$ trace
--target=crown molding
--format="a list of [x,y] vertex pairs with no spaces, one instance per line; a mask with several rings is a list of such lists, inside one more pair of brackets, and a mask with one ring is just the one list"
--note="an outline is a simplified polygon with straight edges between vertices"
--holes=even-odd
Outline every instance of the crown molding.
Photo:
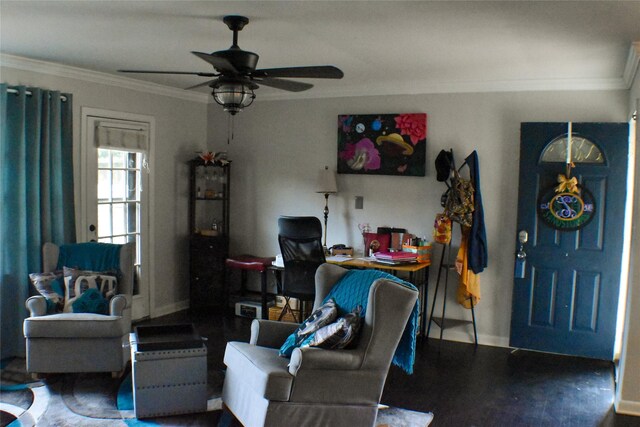
[[519,92],[560,91],[587,91],[610,90],[628,90],[630,86],[621,78],[606,78],[604,79],[561,79],[527,80],[479,81],[455,82],[420,82],[397,84],[391,89],[387,86],[371,84],[364,84],[353,86],[343,90],[325,91],[321,93],[306,92],[294,93],[272,93],[264,95],[258,95],[258,100],[271,101],[319,98],[333,98],[371,96],[414,95],[433,94],[462,93]]
[[629,90],[640,65],[640,40],[631,44],[625,65],[623,74],[621,78],[569,79],[542,79],[520,80],[448,82],[420,82],[395,85],[393,89],[381,85],[369,84],[362,84],[358,86],[352,86],[344,90],[325,91],[317,94],[311,92],[289,93],[272,93],[260,96],[259,100],[270,101],[321,98],[332,98],[366,96],[416,95],[429,94],[458,93],[520,92],[539,91],[587,91],[610,90]]
[[0,66],[51,75],[58,77],[68,78],[106,85],[165,96],[206,104],[210,102],[210,96],[207,94],[183,90],[157,84],[95,71],[49,62],[12,55],[0,53]]
[[[520,92],[537,91],[628,90],[640,65],[640,42],[633,42],[629,50],[622,77],[605,79],[544,79],[488,81],[444,82],[418,82],[389,85],[365,83],[347,88],[318,92],[313,91],[294,93],[287,92],[258,94],[258,100],[273,101],[373,96],[412,95],[454,93]],[[189,91],[100,72],[12,55],[0,53],[0,65],[7,67],[114,86],[206,104],[213,103],[210,94]]]

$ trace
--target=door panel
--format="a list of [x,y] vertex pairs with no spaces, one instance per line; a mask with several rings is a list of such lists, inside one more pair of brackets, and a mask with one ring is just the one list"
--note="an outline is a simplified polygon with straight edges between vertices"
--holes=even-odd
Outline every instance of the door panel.
[[[578,250],[589,250],[603,252],[603,238],[605,227],[605,213],[604,209],[597,209],[595,216],[592,220],[593,226],[588,226],[582,229],[577,232],[578,242]],[[581,176],[579,180],[584,186],[590,190],[593,195],[595,200],[606,200],[607,177],[599,176]]]
[[600,274],[596,272],[582,272],[576,274],[576,278],[573,291],[574,299],[572,304],[573,310],[571,329],[575,330],[581,330],[591,332],[596,332],[597,319],[600,288]]
[[542,327],[549,326],[553,326],[554,322],[554,313],[553,306],[555,299],[557,284],[557,271],[541,269],[533,271],[532,303],[530,324]]
[[580,185],[590,191],[595,203],[595,214],[587,225],[576,231],[556,230],[542,220],[537,211],[541,195],[553,190],[557,183],[557,175],[566,172],[565,162],[546,162],[541,160],[542,151],[553,141],[567,134],[567,123],[523,123],[521,129],[520,178],[518,209],[518,231],[527,230],[531,238],[525,246],[526,261],[524,278],[514,278],[514,286],[511,337],[510,346],[552,352],[611,360],[613,356],[621,264],[628,149],[628,125],[624,123],[573,123],[573,135],[591,140],[604,156],[604,163],[576,163],[570,175],[577,178]]

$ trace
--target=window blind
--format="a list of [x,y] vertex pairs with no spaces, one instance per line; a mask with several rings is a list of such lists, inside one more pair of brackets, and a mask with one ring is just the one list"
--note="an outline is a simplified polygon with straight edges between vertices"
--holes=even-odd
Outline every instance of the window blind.
[[100,122],[96,125],[95,136],[95,143],[98,148],[111,149],[147,153],[149,146],[149,134],[148,127],[141,124],[134,124],[130,125],[125,123],[107,122]]

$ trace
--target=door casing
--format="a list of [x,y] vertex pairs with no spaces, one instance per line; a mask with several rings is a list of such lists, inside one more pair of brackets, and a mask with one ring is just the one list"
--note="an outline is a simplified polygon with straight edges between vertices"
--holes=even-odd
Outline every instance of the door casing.
[[[82,107],[81,114],[80,173],[75,175],[81,178],[76,180],[76,188],[80,188],[80,197],[81,203],[77,204],[80,208],[77,234],[80,241],[89,241],[92,237],[89,230],[89,225],[97,219],[90,217],[93,208],[89,204],[95,201],[95,197],[91,197],[89,185],[91,182],[96,183],[95,176],[92,181],[89,175],[97,171],[97,155],[94,139],[94,123],[99,120],[111,120],[142,123],[147,125],[149,129],[149,148],[147,156],[149,163],[153,166],[155,157],[155,118],[151,116],[86,107]],[[148,317],[153,317],[155,304],[154,290],[152,284],[155,283],[153,262],[155,258],[153,253],[154,243],[153,230],[155,229],[153,216],[149,212],[153,212],[154,200],[154,168],[150,167],[147,178],[146,201],[142,207],[142,214],[147,225],[146,236],[142,236],[142,242],[141,262],[145,270],[140,284],[140,294],[134,297],[132,312],[132,318],[136,320]]]

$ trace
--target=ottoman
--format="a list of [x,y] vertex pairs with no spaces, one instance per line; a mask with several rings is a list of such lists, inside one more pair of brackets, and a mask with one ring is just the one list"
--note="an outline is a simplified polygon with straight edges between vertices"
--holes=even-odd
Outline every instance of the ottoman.
[[136,332],[130,334],[134,410],[136,418],[142,418],[200,412],[207,411],[207,349],[202,340],[189,323],[182,325],[175,325],[136,327]]

